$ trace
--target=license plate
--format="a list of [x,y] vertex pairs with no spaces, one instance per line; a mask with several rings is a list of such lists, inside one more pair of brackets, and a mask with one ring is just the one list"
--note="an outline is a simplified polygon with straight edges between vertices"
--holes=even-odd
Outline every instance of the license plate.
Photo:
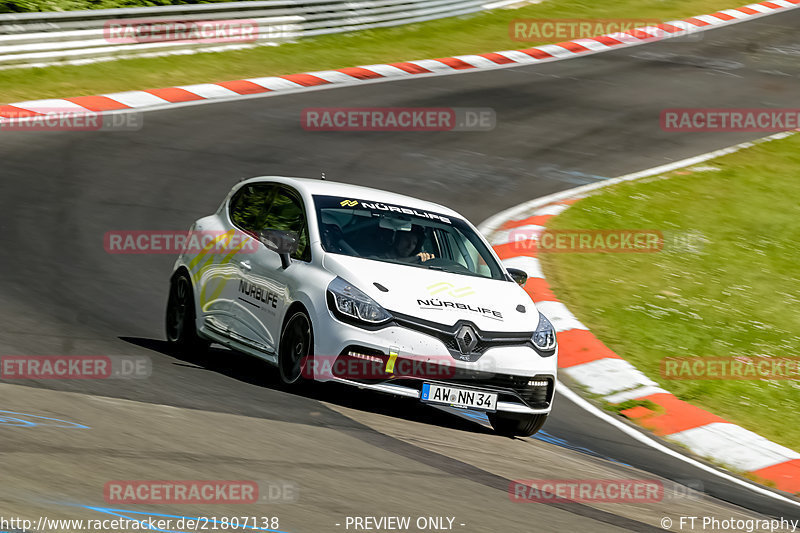
[[497,393],[493,393],[468,389],[464,389],[428,383],[424,383],[421,392],[421,401],[429,403],[448,405],[455,407],[480,409],[486,411],[496,411],[497,397]]

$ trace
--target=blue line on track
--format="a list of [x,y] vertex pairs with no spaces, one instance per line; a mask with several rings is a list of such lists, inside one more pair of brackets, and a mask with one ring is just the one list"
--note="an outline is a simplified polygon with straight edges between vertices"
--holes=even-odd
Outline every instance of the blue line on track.
[[[75,429],[90,429],[89,426],[59,419],[4,410],[0,410],[0,426],[21,427],[32,427],[41,426],[62,428]],[[20,418],[5,416],[5,414],[19,415],[27,418],[36,420],[27,420]],[[49,421],[49,422],[40,422],[37,420]],[[48,423],[50,422],[57,422],[58,424]]]

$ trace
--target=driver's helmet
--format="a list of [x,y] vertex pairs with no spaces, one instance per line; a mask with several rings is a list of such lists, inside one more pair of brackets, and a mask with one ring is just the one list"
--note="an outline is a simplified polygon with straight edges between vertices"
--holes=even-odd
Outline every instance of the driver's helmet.
[[424,227],[414,224],[409,232],[417,238],[415,247],[411,255],[416,255],[421,251],[425,238],[425,232]]

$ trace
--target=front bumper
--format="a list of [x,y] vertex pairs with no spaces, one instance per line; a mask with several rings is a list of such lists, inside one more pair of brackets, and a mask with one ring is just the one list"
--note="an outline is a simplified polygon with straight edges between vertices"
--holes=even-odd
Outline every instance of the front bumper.
[[[524,401],[520,392],[507,388],[500,388],[492,384],[475,381],[467,385],[450,381],[440,381],[425,379],[397,379],[376,383],[366,383],[354,380],[335,378],[331,380],[362,388],[407,397],[419,399],[421,394],[421,387],[423,383],[434,383],[454,387],[458,387],[489,392],[494,392],[498,393],[497,411],[521,414],[548,414],[552,408],[555,380],[553,376],[535,376],[535,381],[546,383],[544,387],[537,387],[534,394],[542,399],[536,402]],[[513,376],[497,376],[502,379],[513,378]]]
[[546,414],[552,409],[557,369],[557,353],[544,358],[532,348],[525,346],[501,346],[489,348],[475,362],[455,359],[440,338],[397,325],[371,331],[344,323],[329,315],[318,319],[315,334],[315,353],[315,357],[338,362],[350,352],[363,354],[374,360],[380,359],[380,365],[405,361],[424,363],[427,372],[390,372],[379,375],[350,375],[338,371],[329,364],[317,364],[313,371],[314,379],[320,381],[336,381],[361,388],[413,398],[420,398],[422,383],[426,382],[498,393],[497,411],[522,414]]

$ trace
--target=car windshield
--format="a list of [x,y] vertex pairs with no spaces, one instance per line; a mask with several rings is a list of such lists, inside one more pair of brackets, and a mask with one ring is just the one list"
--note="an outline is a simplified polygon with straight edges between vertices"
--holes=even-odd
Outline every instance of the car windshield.
[[463,220],[434,212],[402,206],[333,196],[314,196],[317,215],[323,249],[327,252],[391,263],[401,264],[454,273],[502,280],[506,279],[503,271],[478,234]]

